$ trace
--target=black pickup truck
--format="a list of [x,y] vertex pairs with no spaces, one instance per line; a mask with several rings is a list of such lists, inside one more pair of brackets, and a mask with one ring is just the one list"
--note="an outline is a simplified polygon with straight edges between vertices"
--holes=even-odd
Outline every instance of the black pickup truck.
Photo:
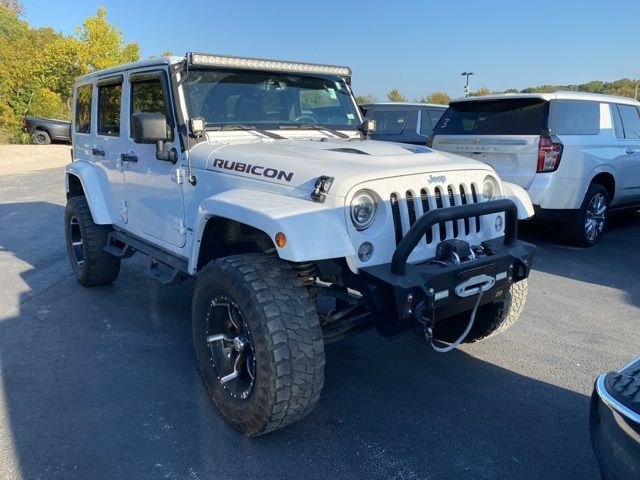
[[30,140],[32,144],[45,145],[49,144],[53,141],[60,142],[71,143],[70,121],[51,119],[29,116],[23,116],[23,128],[30,136]]

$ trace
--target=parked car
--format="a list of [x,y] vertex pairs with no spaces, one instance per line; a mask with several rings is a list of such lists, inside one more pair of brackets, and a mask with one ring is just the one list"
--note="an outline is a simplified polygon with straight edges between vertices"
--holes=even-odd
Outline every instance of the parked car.
[[[371,327],[387,338],[420,327],[432,347],[450,349],[462,341],[478,341],[500,333],[518,319],[524,307],[534,246],[517,238],[518,219],[534,214],[525,190],[501,180],[489,165],[421,147],[371,141],[350,89],[351,70],[347,67],[191,53],[183,57],[157,58],[97,71],[78,78],[73,89],[73,160],[65,169],[67,202],[64,221],[68,258],[79,284],[89,286],[111,283],[118,277],[121,261],[138,252],[148,256],[147,274],[164,283],[177,283],[188,277],[196,279],[191,311],[195,350],[204,382],[221,414],[234,427],[248,436],[261,435],[307,416],[318,400],[324,383],[324,343]],[[432,341],[441,326],[461,327],[457,339],[447,347],[437,347]],[[318,310],[318,296],[336,305],[328,311]]]
[[630,98],[575,92],[557,92],[546,94],[502,94],[454,100],[440,119],[428,144],[432,148],[467,156],[490,164],[504,180],[518,184],[527,190],[535,207],[537,219],[562,222],[575,243],[584,246],[592,246],[600,240],[610,210],[640,207],[640,103]]
[[600,465],[603,480],[640,480],[640,357],[626,366],[619,370],[600,375],[596,381],[592,397],[590,417],[590,429],[593,450]]
[[51,119],[29,116],[23,116],[23,130],[30,135],[30,140],[32,144],[45,145],[49,144],[53,141],[71,143],[70,121]]
[[364,104],[360,106],[362,112],[365,117],[376,121],[376,128],[370,135],[372,139],[377,140],[406,143],[420,145],[424,145],[433,128],[447,107],[443,105],[416,103],[389,102],[385,103]]

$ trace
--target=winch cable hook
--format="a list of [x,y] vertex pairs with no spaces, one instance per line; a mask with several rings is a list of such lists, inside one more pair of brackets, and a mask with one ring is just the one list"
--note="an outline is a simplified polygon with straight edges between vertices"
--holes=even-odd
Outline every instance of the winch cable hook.
[[487,284],[477,286],[477,299],[471,314],[470,319],[465,330],[458,339],[446,346],[440,346],[436,345],[433,334],[433,327],[435,323],[435,310],[433,306],[433,300],[431,303],[431,314],[428,318],[424,314],[425,310],[424,305],[418,310],[418,320],[423,326],[423,334],[429,346],[435,351],[439,353],[447,353],[458,347],[466,338],[473,326],[475,318],[484,292],[492,287]]

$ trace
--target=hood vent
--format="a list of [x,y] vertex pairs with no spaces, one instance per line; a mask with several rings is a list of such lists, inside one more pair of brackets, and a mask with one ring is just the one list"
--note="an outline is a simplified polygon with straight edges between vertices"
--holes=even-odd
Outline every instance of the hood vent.
[[333,151],[344,153],[357,154],[365,155],[369,155],[369,153],[353,148],[336,148],[332,149],[328,149],[328,150]]

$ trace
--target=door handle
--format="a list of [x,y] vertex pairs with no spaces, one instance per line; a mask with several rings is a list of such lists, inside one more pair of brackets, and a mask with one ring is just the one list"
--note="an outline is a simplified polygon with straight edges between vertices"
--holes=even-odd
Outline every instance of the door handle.
[[105,151],[101,149],[95,148],[93,148],[92,151],[92,155],[95,156],[105,156]]
[[122,154],[121,155],[121,161],[124,162],[134,162],[134,163],[138,161],[138,159],[137,155],[133,154],[128,154],[124,153]]
[[626,153],[630,155],[635,153],[636,151],[635,149],[629,148],[627,150],[626,148]]

